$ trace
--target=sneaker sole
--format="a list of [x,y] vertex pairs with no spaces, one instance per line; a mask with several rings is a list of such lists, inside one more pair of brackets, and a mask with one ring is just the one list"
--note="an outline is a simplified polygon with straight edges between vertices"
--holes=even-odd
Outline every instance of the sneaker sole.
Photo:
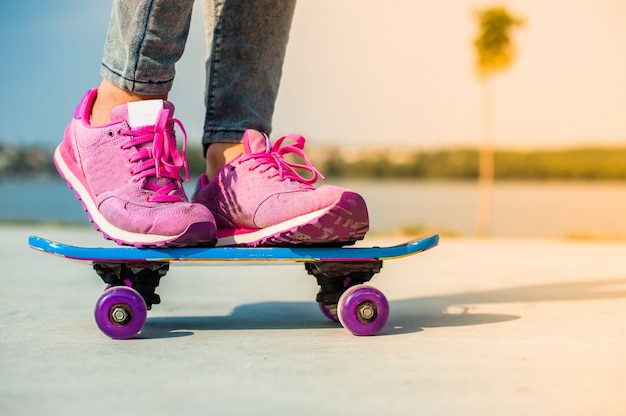
[[61,144],[54,150],[53,161],[60,175],[66,182],[69,188],[73,190],[77,199],[81,201],[83,209],[88,215],[89,221],[93,223],[96,230],[102,233],[104,237],[121,245],[131,245],[138,248],[145,247],[179,247],[195,245],[211,245],[215,244],[215,239],[208,240],[202,237],[216,230],[211,222],[191,224],[183,233],[171,236],[165,235],[133,233],[118,228],[106,220],[99,212],[95,202],[81,180],[76,176],[65,162],[61,153]]
[[368,216],[364,201],[360,195],[346,191],[335,205],[259,230],[219,230],[216,246],[286,246],[337,245],[337,246],[354,244],[358,240],[362,240],[369,229],[369,223]]

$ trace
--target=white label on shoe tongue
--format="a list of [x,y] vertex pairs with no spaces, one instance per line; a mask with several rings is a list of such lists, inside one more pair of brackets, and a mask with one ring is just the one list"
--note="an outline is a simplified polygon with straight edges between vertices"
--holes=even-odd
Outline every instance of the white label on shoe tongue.
[[163,100],[159,99],[154,100],[146,100],[127,103],[128,119],[128,123],[131,128],[135,128],[145,126],[150,126],[155,125],[160,111],[163,109]]

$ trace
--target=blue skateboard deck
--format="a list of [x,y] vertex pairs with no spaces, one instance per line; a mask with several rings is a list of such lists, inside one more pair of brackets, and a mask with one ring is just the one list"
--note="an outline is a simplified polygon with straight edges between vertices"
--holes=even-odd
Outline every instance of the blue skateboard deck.
[[232,264],[267,262],[274,264],[293,263],[303,263],[308,274],[315,277],[320,289],[315,299],[322,313],[332,321],[339,322],[354,335],[375,335],[385,326],[389,313],[389,304],[383,293],[374,287],[364,284],[382,269],[383,261],[405,257],[425,251],[436,246],[440,237],[435,234],[427,237],[388,247],[196,247],[174,248],[96,247],[82,247],[60,243],[36,236],[29,236],[28,244],[34,249],[68,259],[91,264],[98,275],[107,284],[107,288],[97,301],[94,314],[97,325],[104,334],[115,339],[131,338],[140,333],[147,319],[147,311],[162,300],[155,292],[161,278],[167,273],[171,262],[208,262]]
[[344,262],[374,260],[386,260],[409,256],[430,249],[438,244],[439,236],[435,234],[421,239],[417,239],[398,245],[386,247],[199,247],[165,248],[105,247],[82,247],[65,244],[34,236],[30,236],[28,242],[32,248],[73,260],[95,263],[127,263],[189,261],[243,261],[308,262],[324,262],[333,261]]

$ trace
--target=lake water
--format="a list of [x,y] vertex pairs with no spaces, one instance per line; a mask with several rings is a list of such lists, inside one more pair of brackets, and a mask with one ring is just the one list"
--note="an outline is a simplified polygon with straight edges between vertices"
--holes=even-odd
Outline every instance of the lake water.
[[[536,182],[504,182],[495,184],[493,194],[491,235],[499,237],[566,237],[626,239],[626,183]],[[351,181],[334,183],[355,188],[363,195],[368,203],[370,213],[371,231],[375,233],[393,233],[399,230],[412,231],[424,229],[459,235],[475,235],[478,191],[475,183],[467,182],[393,181]],[[61,222],[75,224],[88,224],[86,215],[70,189],[61,180],[45,179],[21,181],[0,179],[0,220],[13,221]],[[192,188],[194,184],[188,183],[187,187]]]

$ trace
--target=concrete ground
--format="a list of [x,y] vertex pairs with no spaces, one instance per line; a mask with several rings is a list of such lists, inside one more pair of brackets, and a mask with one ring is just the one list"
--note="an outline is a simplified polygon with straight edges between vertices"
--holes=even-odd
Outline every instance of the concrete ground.
[[[538,240],[442,239],[438,248],[409,258],[388,262],[372,284],[387,293],[391,307],[389,322],[378,337],[356,337],[324,318],[313,301],[317,288],[314,279],[298,266],[173,266],[158,290],[164,301],[150,312],[145,329],[138,339],[114,342],[100,333],[92,319],[93,306],[104,285],[89,267],[30,250],[26,241],[30,233],[76,244],[104,245],[100,235],[88,228],[1,226],[0,253],[3,267],[0,277],[0,412],[3,416],[44,414],[83,415],[194,415],[351,415],[622,415],[626,413],[626,243],[576,242]],[[381,237],[368,237],[369,243],[383,244],[399,241]]]

